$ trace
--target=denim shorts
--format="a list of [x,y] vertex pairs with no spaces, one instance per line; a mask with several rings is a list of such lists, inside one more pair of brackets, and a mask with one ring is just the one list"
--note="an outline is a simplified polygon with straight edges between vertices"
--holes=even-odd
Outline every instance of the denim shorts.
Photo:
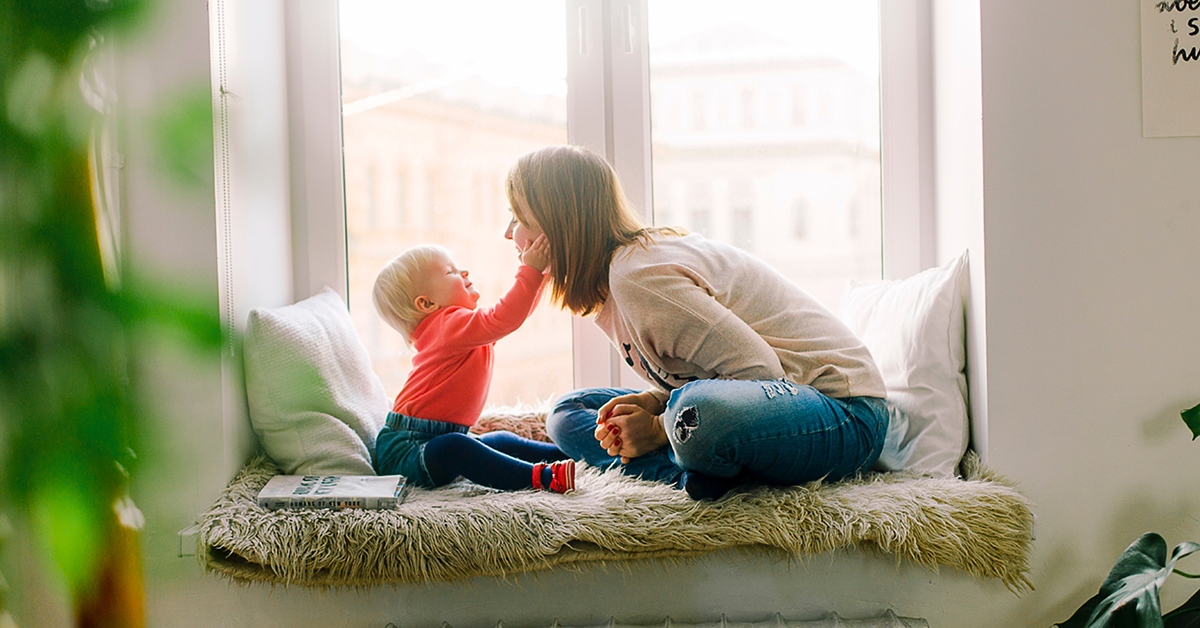
[[438,436],[451,433],[468,433],[470,427],[448,422],[415,418],[389,411],[385,426],[376,437],[376,448],[373,467],[378,475],[403,475],[415,486],[430,488],[434,486],[427,469],[425,461],[425,447],[428,442]]
[[739,475],[769,484],[794,485],[821,479],[835,480],[868,470],[881,453],[889,422],[885,400],[873,397],[831,398],[813,388],[784,381],[712,380],[694,381],[672,392],[661,417],[670,445],[624,464],[601,448],[593,435],[596,425],[596,411],[613,397],[638,391],[618,388],[594,388],[575,391],[558,399],[546,425],[551,439],[569,456],[603,468],[617,466],[628,475],[677,485],[683,469],[728,479]]

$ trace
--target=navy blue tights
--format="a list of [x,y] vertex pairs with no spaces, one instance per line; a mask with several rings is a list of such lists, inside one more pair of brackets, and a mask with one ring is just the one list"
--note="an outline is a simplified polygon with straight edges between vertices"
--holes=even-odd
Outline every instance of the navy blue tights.
[[[431,439],[425,446],[424,456],[426,468],[435,486],[445,485],[462,476],[478,484],[502,490],[515,490],[531,488],[533,463],[558,461],[568,458],[556,445],[520,437],[510,432],[499,431],[485,434],[477,439],[461,433],[444,434]],[[542,486],[549,486],[552,475],[549,467],[542,470]]]

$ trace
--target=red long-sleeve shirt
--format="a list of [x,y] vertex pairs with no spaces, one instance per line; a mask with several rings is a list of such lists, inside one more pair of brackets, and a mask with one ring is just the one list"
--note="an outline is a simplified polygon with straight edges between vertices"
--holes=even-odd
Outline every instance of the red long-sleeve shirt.
[[543,274],[531,266],[520,265],[514,285],[494,307],[482,309],[469,309],[459,306],[444,307],[426,316],[414,330],[412,340],[416,353],[408,378],[393,407],[393,412],[417,418],[443,421],[470,426],[477,421],[487,397],[493,370],[494,342],[519,328],[536,306],[543,282]]

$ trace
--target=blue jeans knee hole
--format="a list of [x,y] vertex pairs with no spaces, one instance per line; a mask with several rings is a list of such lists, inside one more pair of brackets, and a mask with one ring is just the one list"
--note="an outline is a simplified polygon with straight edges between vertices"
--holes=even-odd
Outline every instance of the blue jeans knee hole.
[[682,444],[687,442],[690,438],[692,434],[700,425],[700,420],[699,413],[695,406],[688,406],[680,410],[676,415],[673,427],[673,431],[677,441]]

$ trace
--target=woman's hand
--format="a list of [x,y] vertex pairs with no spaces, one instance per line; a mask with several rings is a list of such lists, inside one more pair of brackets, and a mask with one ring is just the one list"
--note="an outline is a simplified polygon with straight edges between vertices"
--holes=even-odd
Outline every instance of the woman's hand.
[[544,272],[549,265],[550,261],[550,254],[549,245],[545,235],[542,234],[526,248],[520,254],[521,262],[534,268],[540,272]]
[[670,444],[658,416],[665,409],[663,402],[648,392],[620,396],[611,400],[599,409],[597,415],[597,427],[593,435],[611,456],[620,456],[623,463],[661,448]]

